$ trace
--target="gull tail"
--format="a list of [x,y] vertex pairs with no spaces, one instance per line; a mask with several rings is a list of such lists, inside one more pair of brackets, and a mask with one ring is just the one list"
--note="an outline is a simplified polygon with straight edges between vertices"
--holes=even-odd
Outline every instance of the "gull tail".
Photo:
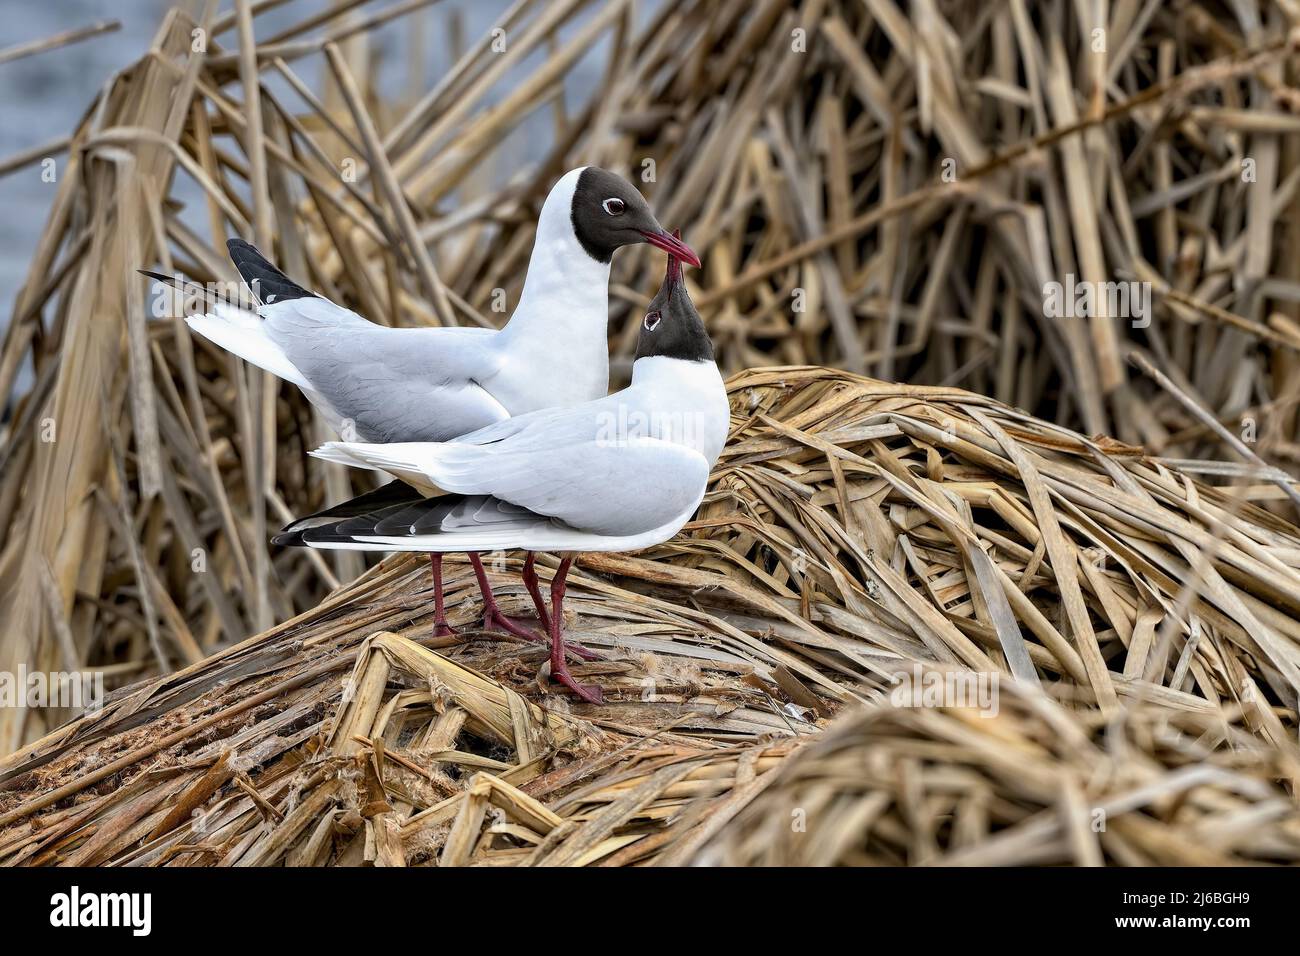
[[490,496],[451,495],[426,498],[399,480],[377,490],[292,522],[271,539],[274,544],[309,548],[373,551],[425,551],[429,552],[490,551],[533,543],[565,549],[569,544],[580,544],[581,534],[557,527],[548,518]]
[[191,329],[226,350],[234,353],[249,362],[314,394],[314,390],[303,373],[296,367],[283,350],[267,333],[264,320],[257,314],[238,307],[214,295],[202,285],[177,276],[168,276],[157,272],[140,269],[141,274],[184,292],[194,292],[204,300],[209,312],[201,315],[185,315],[184,319]]
[[314,530],[332,530],[355,518],[363,518],[371,515],[386,516],[396,513],[427,500],[420,492],[399,480],[394,480],[379,488],[304,517],[296,519],[271,538],[273,544],[285,546],[306,546],[305,533]]
[[196,332],[226,350],[232,352],[254,365],[293,383],[306,391],[314,391],[307,379],[291,361],[280,346],[267,334],[263,321],[257,315],[217,302],[213,312],[199,316],[186,316],[186,323]]
[[333,441],[325,443],[309,454],[319,459],[351,467],[382,471],[422,491],[427,495],[436,496],[453,489],[442,487],[434,476],[439,470],[437,460],[447,444],[413,442],[380,444],[370,443]]

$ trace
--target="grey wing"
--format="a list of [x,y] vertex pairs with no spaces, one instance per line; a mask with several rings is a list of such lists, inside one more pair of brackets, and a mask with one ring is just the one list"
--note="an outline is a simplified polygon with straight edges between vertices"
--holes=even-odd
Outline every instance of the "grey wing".
[[652,531],[680,517],[700,500],[708,479],[711,464],[696,450],[660,439],[619,434],[617,397],[564,409],[546,410],[510,420],[434,450],[424,471],[441,489],[469,494],[488,494],[543,515],[561,520],[579,530],[613,536],[634,535]]
[[481,328],[395,329],[378,326],[325,299],[311,296],[262,307],[267,333],[340,418],[355,429],[355,437],[375,442],[444,441],[509,417],[509,412],[480,382],[495,376],[501,365],[495,332]]

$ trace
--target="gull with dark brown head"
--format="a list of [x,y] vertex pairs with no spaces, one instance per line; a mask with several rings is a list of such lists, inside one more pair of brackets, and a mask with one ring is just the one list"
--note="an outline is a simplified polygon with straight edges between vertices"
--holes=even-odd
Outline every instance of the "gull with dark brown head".
[[[449,552],[518,549],[529,552],[524,578],[551,639],[550,676],[588,701],[600,701],[600,689],[573,681],[565,659],[562,606],[566,576],[577,552],[634,550],[666,541],[682,528],[701,503],[710,471],[725,442],[730,417],[725,391],[704,326],[683,286],[679,261],[671,256],[664,282],[643,319],[630,386],[598,400],[516,416],[448,442],[328,443],[312,454],[341,464],[380,469],[397,479],[380,492],[292,523],[275,540],[286,545],[367,550]],[[561,563],[551,586],[552,608],[546,612],[532,568],[532,551],[559,552]]]
[[[228,242],[229,255],[259,304],[256,314],[216,302],[211,313],[186,318],[191,328],[216,344],[298,386],[340,434],[367,442],[442,442],[524,413],[597,399],[608,392],[608,285],[613,254],[624,246],[646,242],[698,267],[699,259],[691,249],[664,230],[637,189],[621,177],[597,167],[581,167],[566,174],[554,185],[543,205],[519,304],[503,328],[393,328],[377,325],[295,283],[249,243],[236,239]],[[486,624],[519,633],[519,627],[499,613],[479,557],[470,555],[484,597]],[[441,598],[440,555],[432,559],[435,588]],[[172,278],[148,273],[166,283]]]

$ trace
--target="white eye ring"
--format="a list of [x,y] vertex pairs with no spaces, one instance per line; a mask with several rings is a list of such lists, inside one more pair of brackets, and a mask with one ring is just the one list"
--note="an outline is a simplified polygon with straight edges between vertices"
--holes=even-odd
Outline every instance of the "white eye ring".
[[646,330],[653,332],[657,327],[661,320],[661,313],[657,311],[651,311],[646,314],[644,318],[643,325]]
[[612,216],[621,215],[625,207],[624,201],[616,197],[611,197],[603,201],[602,206],[606,213]]

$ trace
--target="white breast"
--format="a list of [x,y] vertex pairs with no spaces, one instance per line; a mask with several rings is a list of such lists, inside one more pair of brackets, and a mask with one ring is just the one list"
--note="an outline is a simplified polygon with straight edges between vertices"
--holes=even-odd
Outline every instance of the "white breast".
[[483,385],[514,415],[546,407],[574,404],[603,397],[608,392],[608,288],[610,265],[596,261],[582,248],[573,230],[571,214],[573,196],[581,169],[566,174],[550,192],[542,210],[520,302],[499,338],[502,360],[499,375]]
[[714,362],[695,362],[661,356],[639,358],[634,364],[630,390],[637,393],[637,405],[649,419],[649,436],[683,445],[701,453],[712,467],[724,446],[729,426],[729,406],[723,381]]

